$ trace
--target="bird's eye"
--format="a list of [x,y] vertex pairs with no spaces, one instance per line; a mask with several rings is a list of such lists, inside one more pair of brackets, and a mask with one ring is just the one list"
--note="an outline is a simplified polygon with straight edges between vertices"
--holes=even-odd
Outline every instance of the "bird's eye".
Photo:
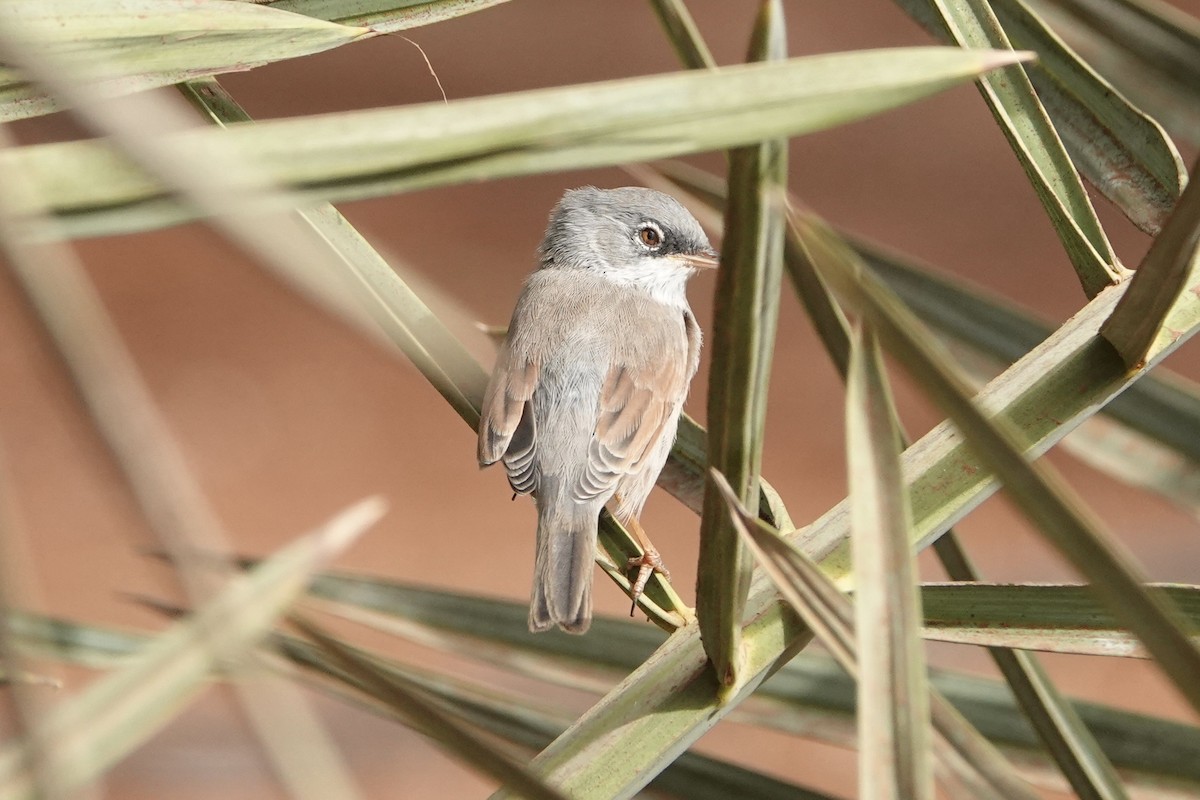
[[641,243],[648,248],[653,249],[657,249],[662,243],[663,238],[661,232],[656,226],[650,225],[644,225],[638,231],[638,238]]

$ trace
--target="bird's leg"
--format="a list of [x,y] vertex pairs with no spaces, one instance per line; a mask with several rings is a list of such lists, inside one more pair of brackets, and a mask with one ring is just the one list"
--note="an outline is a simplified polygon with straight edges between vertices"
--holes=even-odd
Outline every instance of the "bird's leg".
[[638,573],[631,590],[632,605],[630,615],[633,616],[636,609],[637,602],[642,594],[651,575],[656,571],[662,574],[666,579],[670,581],[670,574],[663,562],[661,556],[650,540],[636,517],[631,517],[625,524],[628,529],[636,538],[643,551],[642,555],[630,558],[627,564],[627,571],[637,567]]

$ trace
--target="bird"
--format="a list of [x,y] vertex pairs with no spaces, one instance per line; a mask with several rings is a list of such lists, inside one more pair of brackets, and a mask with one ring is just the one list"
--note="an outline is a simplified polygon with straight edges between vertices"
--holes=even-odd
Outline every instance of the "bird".
[[535,633],[558,627],[569,633],[586,633],[592,618],[592,587],[599,515],[604,506],[639,539],[644,554],[629,561],[640,569],[633,602],[652,570],[665,572],[662,560],[637,520],[671,449],[688,389],[699,364],[702,334],[686,298],[686,283],[699,270],[716,268],[719,260],[699,222],[678,200],[666,194],[642,187],[600,188],[587,186],[566,191],[551,213],[536,267],[523,285],[483,399],[478,436],[478,460],[481,468],[501,461],[515,494],[532,494],[537,510],[536,550],[528,626]]

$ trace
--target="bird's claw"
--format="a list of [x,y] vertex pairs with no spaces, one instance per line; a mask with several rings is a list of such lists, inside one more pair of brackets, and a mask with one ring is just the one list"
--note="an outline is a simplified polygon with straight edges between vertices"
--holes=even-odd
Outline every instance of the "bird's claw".
[[632,602],[630,616],[634,616],[638,601],[642,595],[651,576],[655,572],[662,574],[666,580],[670,581],[670,574],[657,550],[650,548],[640,556],[628,558],[626,572],[637,567],[637,577],[633,584],[631,591]]

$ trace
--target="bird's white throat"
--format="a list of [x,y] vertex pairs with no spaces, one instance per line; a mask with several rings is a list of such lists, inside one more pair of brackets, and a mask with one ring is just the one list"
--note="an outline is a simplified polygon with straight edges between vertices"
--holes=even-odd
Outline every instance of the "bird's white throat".
[[632,287],[644,292],[657,302],[681,308],[687,309],[686,287],[687,281],[693,272],[692,268],[666,261],[662,259],[618,268],[606,268],[599,271],[604,278],[618,285]]

